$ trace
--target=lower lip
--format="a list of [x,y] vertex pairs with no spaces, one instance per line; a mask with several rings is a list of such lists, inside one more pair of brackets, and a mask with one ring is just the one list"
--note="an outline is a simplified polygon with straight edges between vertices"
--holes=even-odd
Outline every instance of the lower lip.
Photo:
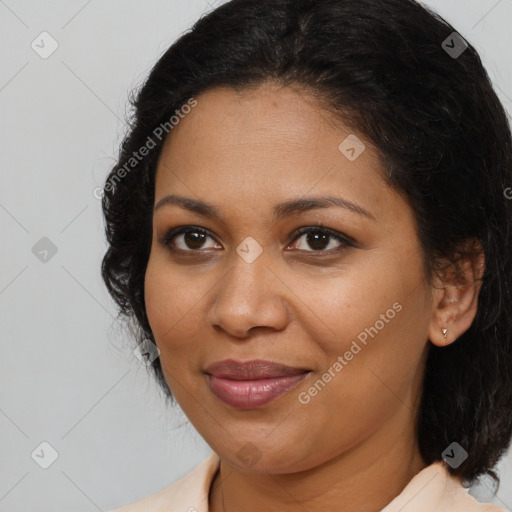
[[209,381],[210,387],[213,392],[220,400],[233,407],[241,409],[249,409],[264,405],[268,403],[294,388],[310,374],[308,372],[297,375],[286,376],[275,378],[252,380],[233,380],[209,375]]

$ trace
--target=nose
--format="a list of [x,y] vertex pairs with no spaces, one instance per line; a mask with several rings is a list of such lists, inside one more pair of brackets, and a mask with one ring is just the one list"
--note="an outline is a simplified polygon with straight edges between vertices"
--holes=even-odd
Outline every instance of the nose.
[[233,254],[230,268],[221,280],[216,289],[217,296],[208,313],[208,321],[214,328],[222,330],[234,337],[243,338],[249,337],[251,329],[262,328],[267,328],[278,331],[285,330],[289,317],[286,294],[288,290],[286,286],[271,268],[269,259],[264,251],[258,258],[250,263],[246,262],[237,253]]

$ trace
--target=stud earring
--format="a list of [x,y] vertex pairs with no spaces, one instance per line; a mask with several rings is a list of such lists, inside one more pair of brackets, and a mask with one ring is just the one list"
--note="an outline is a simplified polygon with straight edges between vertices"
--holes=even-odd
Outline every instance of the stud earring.
[[445,339],[447,338],[447,334],[448,330],[447,328],[442,328],[442,332]]

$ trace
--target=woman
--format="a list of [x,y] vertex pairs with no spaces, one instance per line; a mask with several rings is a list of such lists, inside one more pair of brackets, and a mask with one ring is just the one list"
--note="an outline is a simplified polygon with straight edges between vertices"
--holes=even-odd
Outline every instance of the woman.
[[106,183],[103,201],[109,247],[101,267],[106,284],[125,318],[137,320],[142,351],[171,402],[175,399],[214,453],[181,480],[153,496],[118,510],[126,512],[157,510],[210,512],[297,511],[476,511],[501,509],[478,503],[462,486],[491,471],[508,447],[512,433],[512,350],[511,205],[505,192],[512,184],[511,134],[504,111],[474,48],[440,17],[412,0],[231,0],[201,19],[160,58],[136,98],[133,123]]

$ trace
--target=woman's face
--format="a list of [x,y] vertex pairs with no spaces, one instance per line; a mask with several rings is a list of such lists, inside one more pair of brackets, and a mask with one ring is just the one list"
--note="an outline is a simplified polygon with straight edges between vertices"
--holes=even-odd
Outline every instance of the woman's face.
[[[369,464],[401,442],[414,452],[414,417],[421,387],[432,304],[431,290],[425,279],[422,255],[412,210],[403,198],[384,183],[376,150],[360,135],[358,141],[348,127],[330,121],[313,98],[293,90],[267,84],[241,94],[227,88],[210,90],[197,97],[197,106],[175,126],[165,143],[156,174],[155,206],[169,195],[184,197],[189,203],[167,199],[154,211],[153,242],[145,279],[145,298],[148,317],[159,350],[163,371],[172,393],[196,429],[223,460],[252,471],[283,473],[309,469],[339,456],[352,457],[353,468]],[[265,364],[245,367],[236,364],[255,360],[283,364],[295,371]],[[171,230],[189,226],[188,231],[168,238],[168,246],[161,242]],[[206,207],[191,209],[204,201],[218,212]],[[312,227],[312,233],[296,233],[299,229]],[[211,365],[230,359],[230,364]]]

